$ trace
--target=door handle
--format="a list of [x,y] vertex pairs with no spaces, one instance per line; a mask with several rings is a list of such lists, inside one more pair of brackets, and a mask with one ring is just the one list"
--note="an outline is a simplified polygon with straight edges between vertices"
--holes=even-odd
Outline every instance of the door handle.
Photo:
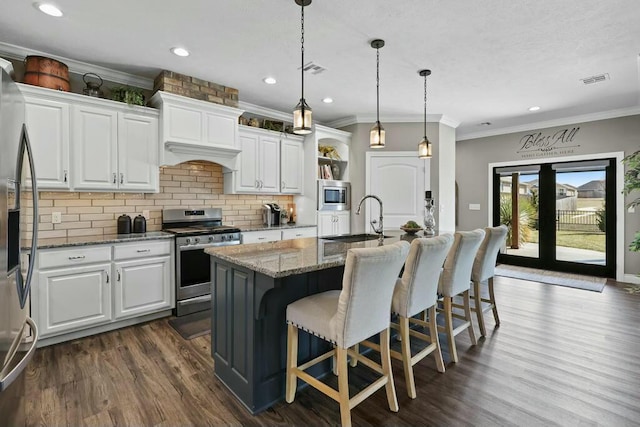
[[114,172],[112,175],[112,180],[113,184],[116,184],[117,182],[117,174]]
[[123,184],[124,182],[124,174],[122,173],[120,173],[120,184]]

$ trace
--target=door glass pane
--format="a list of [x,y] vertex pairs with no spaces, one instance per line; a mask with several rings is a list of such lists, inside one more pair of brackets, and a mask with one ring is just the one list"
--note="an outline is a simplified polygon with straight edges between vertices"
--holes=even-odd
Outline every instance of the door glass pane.
[[606,265],[605,202],[606,177],[604,170],[593,170],[589,171],[556,171],[556,260],[601,265]]
[[[510,228],[507,237],[506,254],[526,257],[539,258],[538,237],[538,196],[539,176],[538,172],[524,172],[500,176],[500,223],[505,224]],[[513,200],[517,200],[517,206],[514,206]]]

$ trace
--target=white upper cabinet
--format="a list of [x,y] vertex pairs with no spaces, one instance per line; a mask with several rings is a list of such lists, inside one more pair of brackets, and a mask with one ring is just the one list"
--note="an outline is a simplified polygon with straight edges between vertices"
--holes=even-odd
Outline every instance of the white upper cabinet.
[[154,191],[158,186],[158,177],[159,173],[158,164],[158,118],[119,112],[118,117],[118,156],[119,190]]
[[158,160],[158,111],[150,108],[133,106],[118,102],[71,93],[63,92],[27,85],[19,84],[26,101],[26,120],[33,148],[39,189],[60,189],[84,191],[119,191],[158,192],[159,165]]
[[290,138],[283,138],[281,141],[281,185],[280,189],[282,193],[293,194],[299,194],[303,193],[303,145],[302,140]]
[[239,145],[241,151],[238,155],[236,166],[233,170],[225,171],[224,178],[224,193],[250,193],[297,194],[302,192],[303,157],[302,138],[277,132],[251,127],[240,127]]
[[116,190],[118,186],[117,143],[117,133],[118,119],[117,112],[110,109],[80,105],[72,107],[72,139],[74,170],[74,178],[73,183],[75,189],[96,190],[102,190],[107,189]]
[[69,164],[69,107],[67,103],[49,100],[28,96],[25,100],[26,123],[34,158],[35,168],[37,172],[37,184],[39,188],[58,189],[70,189]]

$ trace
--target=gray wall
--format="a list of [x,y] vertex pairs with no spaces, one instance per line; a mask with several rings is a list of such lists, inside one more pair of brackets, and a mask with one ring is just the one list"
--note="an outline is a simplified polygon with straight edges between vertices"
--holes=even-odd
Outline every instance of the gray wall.
[[[352,212],[355,212],[355,204],[365,195],[366,171],[366,151],[375,151],[369,148],[369,135],[373,123],[357,123],[340,129],[352,133],[349,158],[350,178],[352,189]],[[417,147],[423,135],[423,123],[383,123],[386,133],[385,151],[416,151],[417,156]],[[352,215],[351,220],[352,233],[366,232],[364,215]],[[439,123],[427,123],[427,131],[429,139],[436,146],[439,141]],[[430,182],[433,189],[439,181],[434,181],[434,177],[432,173]]]
[[[617,118],[557,127],[461,141],[457,141],[456,172],[456,179],[459,186],[459,204],[460,212],[458,229],[467,230],[488,226],[488,163],[524,160],[523,153],[517,153],[522,145],[520,141],[523,136],[541,131],[544,135],[553,135],[556,131],[567,128],[580,127],[572,142],[564,144],[571,147],[550,155],[526,154],[533,164],[542,158],[553,157],[568,157],[574,155],[585,155],[598,153],[623,151],[627,155],[640,149],[640,115]],[[618,212],[618,217],[624,214],[625,228],[625,274],[640,274],[640,253],[633,253],[627,249],[636,231],[640,229],[640,209],[633,213],[628,213],[625,208],[625,212]],[[478,212],[469,210],[469,203],[481,204]],[[626,203],[630,201],[632,197],[627,197]]]

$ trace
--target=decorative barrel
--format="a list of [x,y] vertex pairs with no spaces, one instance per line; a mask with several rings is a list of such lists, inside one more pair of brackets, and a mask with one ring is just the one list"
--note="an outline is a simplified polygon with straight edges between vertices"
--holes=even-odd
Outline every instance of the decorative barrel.
[[50,58],[39,56],[27,56],[25,59],[25,70],[23,82],[29,84],[57,90],[70,92],[70,87],[68,66],[61,62]]

